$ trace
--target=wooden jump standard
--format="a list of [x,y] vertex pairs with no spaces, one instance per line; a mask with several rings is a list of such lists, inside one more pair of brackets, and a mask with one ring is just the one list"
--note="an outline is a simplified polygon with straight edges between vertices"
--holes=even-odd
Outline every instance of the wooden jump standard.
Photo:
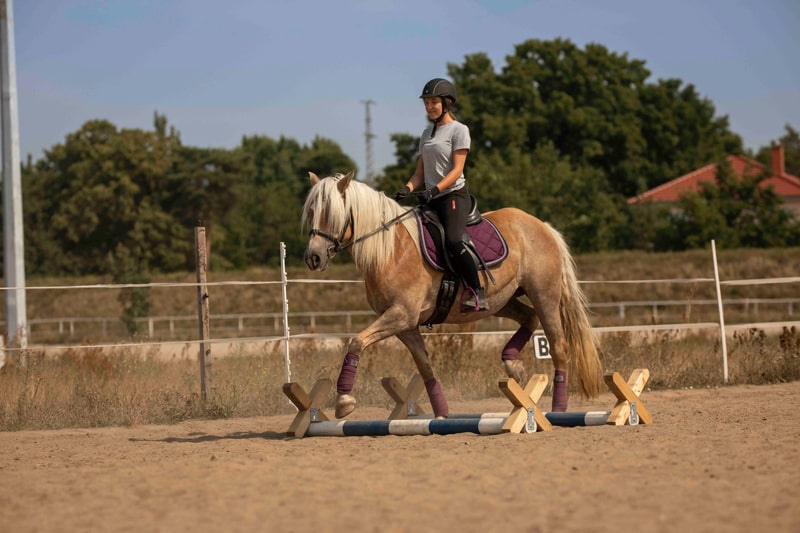
[[[617,371],[605,374],[604,380],[611,391],[617,398],[617,402],[613,409],[608,411],[568,412],[545,412],[544,416],[553,426],[566,427],[606,425],[631,425],[652,423],[652,417],[642,402],[640,397],[649,379],[649,369],[635,369],[626,383]],[[420,418],[428,416],[418,405],[417,398],[423,390],[418,387],[422,382],[420,375],[415,375],[404,390],[395,378],[383,378],[382,384],[396,404],[389,419],[412,418]],[[538,403],[541,395],[548,383],[547,375],[534,375],[529,382],[529,387],[535,379],[537,386],[532,388],[530,396],[534,403]],[[447,418],[474,418],[507,416],[503,413],[485,413],[481,414],[452,414]]]
[[649,377],[648,369],[636,369],[626,383],[617,372],[605,374],[605,381],[618,400],[612,411],[552,413],[544,413],[536,405],[548,384],[547,375],[534,375],[524,389],[513,379],[503,379],[497,384],[513,406],[511,413],[487,413],[472,415],[454,414],[443,420],[431,419],[416,402],[424,387],[420,375],[415,375],[404,390],[395,378],[383,378],[382,384],[396,404],[388,420],[370,421],[331,421],[324,412],[321,405],[333,384],[331,379],[319,379],[309,395],[296,383],[285,383],[282,389],[299,411],[289,428],[288,434],[295,437],[314,436],[359,436],[451,434],[469,432],[480,434],[527,433],[550,430],[553,426],[614,425],[652,423],[652,417],[639,398]]
[[[514,405],[510,413],[504,413],[499,417],[488,417],[484,419],[449,418],[444,420],[409,420],[403,419],[379,421],[331,421],[321,408],[326,396],[333,385],[332,380],[324,378],[317,381],[308,395],[298,383],[285,383],[282,390],[297,408],[298,412],[289,428],[288,434],[295,437],[314,436],[334,436],[413,435],[446,434],[469,432],[487,434],[532,432],[548,430],[552,427],[533,399],[540,397],[547,384],[547,376],[534,376],[523,390],[512,378],[499,381],[500,388]],[[402,391],[397,387],[398,394],[396,398],[406,406],[409,395],[418,396],[416,382],[413,378],[408,388]]]

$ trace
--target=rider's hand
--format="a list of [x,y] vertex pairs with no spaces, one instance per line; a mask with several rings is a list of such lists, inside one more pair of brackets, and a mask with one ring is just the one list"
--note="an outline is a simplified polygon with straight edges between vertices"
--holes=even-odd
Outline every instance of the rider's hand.
[[400,201],[408,197],[411,193],[411,192],[410,188],[406,185],[401,189],[396,192],[394,196],[394,200],[399,202]]
[[436,197],[440,192],[437,186],[432,187],[434,188],[427,189],[419,193],[420,202],[423,204],[426,204]]

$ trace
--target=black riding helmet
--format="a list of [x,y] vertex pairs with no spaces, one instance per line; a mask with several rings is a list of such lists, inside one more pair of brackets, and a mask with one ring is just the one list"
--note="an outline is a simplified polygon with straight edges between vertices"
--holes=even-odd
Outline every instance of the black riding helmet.
[[434,78],[424,85],[420,98],[423,98],[436,96],[443,97],[448,97],[453,101],[450,103],[456,103],[457,97],[455,86],[448,80],[441,78]]
[[448,80],[441,78],[434,78],[424,85],[420,98],[434,97],[439,96],[442,100],[442,114],[437,118],[433,120],[433,127],[431,133],[431,139],[435,136],[438,124],[449,111],[451,106],[456,103],[457,97],[455,86]]

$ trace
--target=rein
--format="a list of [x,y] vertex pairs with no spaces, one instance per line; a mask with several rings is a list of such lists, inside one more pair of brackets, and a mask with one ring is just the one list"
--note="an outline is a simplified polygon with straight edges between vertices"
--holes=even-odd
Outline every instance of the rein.
[[328,249],[328,256],[331,258],[340,251],[345,250],[362,241],[382,231],[388,231],[391,225],[395,223],[411,213],[417,211],[419,207],[412,208],[384,223],[363,235],[347,243],[343,243],[342,241],[349,226],[354,225],[353,220],[353,212],[351,207],[348,219],[341,232],[338,238],[329,233],[314,228],[309,232],[310,236],[319,236],[328,240],[333,244]]

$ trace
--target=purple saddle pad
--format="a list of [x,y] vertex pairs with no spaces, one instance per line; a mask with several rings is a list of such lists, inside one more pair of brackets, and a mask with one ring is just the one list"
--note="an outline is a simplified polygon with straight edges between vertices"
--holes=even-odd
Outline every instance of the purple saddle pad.
[[[468,234],[487,268],[500,264],[508,255],[507,243],[493,223],[484,217],[480,222],[466,227]],[[446,271],[446,263],[442,255],[442,251],[438,247],[427,226],[418,214],[417,221],[420,234],[421,249],[423,257],[435,270]]]

